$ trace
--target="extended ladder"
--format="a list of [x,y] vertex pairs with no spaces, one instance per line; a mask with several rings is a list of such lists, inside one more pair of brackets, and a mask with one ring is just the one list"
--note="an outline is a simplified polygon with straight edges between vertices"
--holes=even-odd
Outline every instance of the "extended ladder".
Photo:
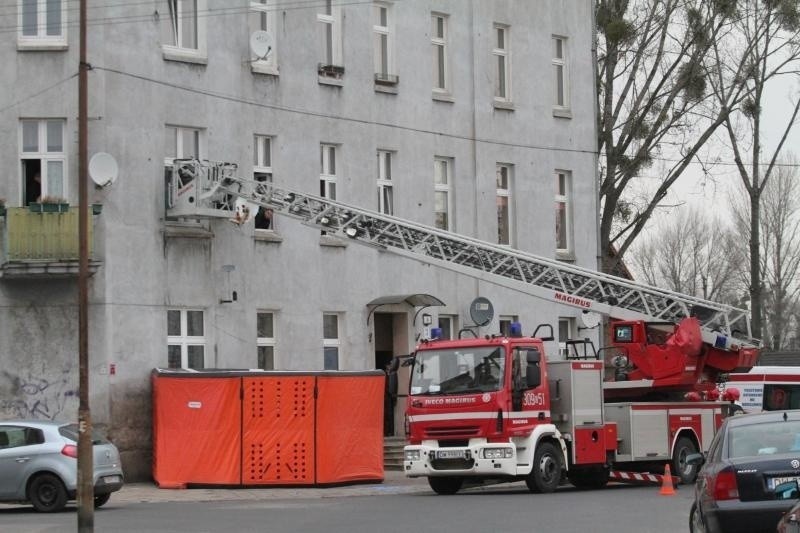
[[327,233],[441,267],[548,300],[607,315],[618,319],[676,323],[684,317],[695,316],[700,322],[704,341],[720,349],[737,349],[742,346],[759,346],[759,340],[752,338],[747,311],[726,305],[665,290],[475,239],[271,184],[235,176],[235,165],[183,160],[176,161],[174,174],[189,171],[199,178],[194,189],[198,210],[221,209],[230,216],[235,208],[235,199],[241,199],[271,209],[276,213],[294,218],[309,226],[321,229]]

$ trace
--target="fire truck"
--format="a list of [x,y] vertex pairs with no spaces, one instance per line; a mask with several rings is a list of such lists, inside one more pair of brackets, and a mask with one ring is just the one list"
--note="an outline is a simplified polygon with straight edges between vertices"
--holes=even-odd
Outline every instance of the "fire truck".
[[513,324],[508,335],[452,340],[429,339],[422,342],[409,360],[411,376],[406,412],[405,474],[410,477],[427,477],[433,491],[451,495],[469,484],[524,480],[532,492],[552,492],[565,478],[580,489],[602,487],[611,479],[624,479],[628,472],[649,471],[670,464],[682,482],[693,482],[697,468],[686,464],[685,456],[707,448],[726,411],[726,402],[686,400],[714,399],[720,377],[731,372],[746,372],[758,359],[759,341],[752,337],[747,311],[695,298],[500,246],[264,182],[237,177],[235,164],[177,159],[168,183],[168,216],[227,216],[239,224],[259,205],[332,235],[467,275],[610,319],[610,347],[597,352],[589,340],[567,342],[567,356],[559,361],[546,355],[545,342],[552,340],[552,326],[538,326],[532,336],[523,336],[519,324]]

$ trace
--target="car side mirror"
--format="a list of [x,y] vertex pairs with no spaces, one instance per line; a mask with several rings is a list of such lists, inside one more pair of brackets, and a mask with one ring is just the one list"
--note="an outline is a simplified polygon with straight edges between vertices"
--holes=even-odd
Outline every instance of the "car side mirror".
[[685,461],[687,465],[696,466],[702,466],[705,462],[705,458],[704,454],[699,453],[687,454]]

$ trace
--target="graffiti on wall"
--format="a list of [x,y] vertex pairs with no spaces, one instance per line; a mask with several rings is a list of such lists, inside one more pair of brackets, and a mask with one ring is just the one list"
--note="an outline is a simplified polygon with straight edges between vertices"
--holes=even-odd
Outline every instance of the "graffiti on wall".
[[33,375],[30,371],[17,374],[4,370],[0,373],[0,413],[17,418],[53,419],[64,418],[72,418],[77,411],[78,393],[73,384],[71,370],[67,368],[49,375]]

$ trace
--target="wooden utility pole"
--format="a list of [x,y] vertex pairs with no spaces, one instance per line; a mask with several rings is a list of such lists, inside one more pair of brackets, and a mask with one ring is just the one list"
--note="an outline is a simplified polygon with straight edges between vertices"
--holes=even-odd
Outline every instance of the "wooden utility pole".
[[78,286],[79,300],[78,304],[79,320],[79,399],[78,476],[78,533],[92,532],[94,528],[93,461],[92,428],[89,403],[88,372],[88,138],[88,71],[90,67],[87,62],[86,9],[87,0],[80,0],[80,38],[78,90],[79,96],[78,137],[79,165],[78,173],[79,211],[79,267]]

